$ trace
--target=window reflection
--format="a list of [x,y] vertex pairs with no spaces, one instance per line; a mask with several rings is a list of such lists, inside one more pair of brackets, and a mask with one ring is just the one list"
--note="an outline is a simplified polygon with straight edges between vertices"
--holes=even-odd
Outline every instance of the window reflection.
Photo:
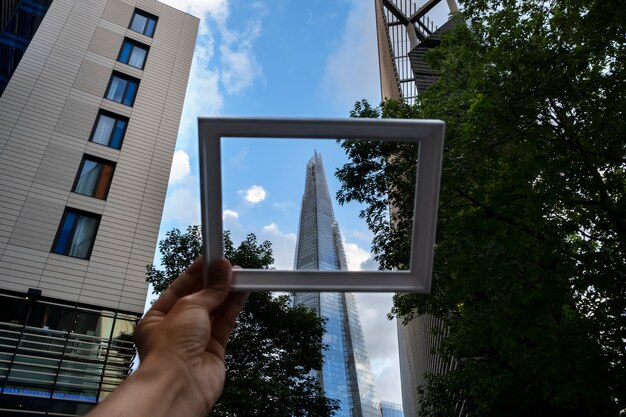
[[44,407],[55,412],[62,409],[74,414],[79,411],[86,412],[94,403],[108,395],[129,374],[135,353],[132,336],[138,316],[109,310],[91,309],[80,306],[55,303],[44,300],[27,299],[25,295],[0,294],[0,336],[3,340],[3,344],[12,349],[0,352],[0,376],[7,381],[3,391],[17,401],[53,401]]

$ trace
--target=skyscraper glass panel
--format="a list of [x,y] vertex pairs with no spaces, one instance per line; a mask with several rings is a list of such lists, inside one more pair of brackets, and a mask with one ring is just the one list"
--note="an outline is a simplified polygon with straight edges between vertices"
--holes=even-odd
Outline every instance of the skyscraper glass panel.
[[404,417],[403,407],[399,404],[382,401],[380,405],[382,414],[382,417]]
[[0,97],[9,81],[47,12],[53,0],[2,0],[2,5],[0,5]]
[[[326,331],[323,342],[328,348],[323,352],[324,364],[319,377],[326,395],[340,401],[340,408],[335,415],[339,417],[381,417],[377,399],[370,365],[366,350],[355,298],[352,293],[296,293],[294,299],[295,304],[301,304],[317,311],[320,316],[326,318]],[[335,219],[321,156],[316,152],[306,166],[305,187],[302,203],[294,267],[303,270],[347,270],[347,264],[339,227]]]

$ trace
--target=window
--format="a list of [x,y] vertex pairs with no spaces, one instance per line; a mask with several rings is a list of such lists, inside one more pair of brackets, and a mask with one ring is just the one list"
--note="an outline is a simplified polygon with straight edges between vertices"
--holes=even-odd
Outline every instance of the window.
[[126,38],[123,43],[118,59],[121,62],[143,70],[149,47],[133,40]]
[[96,235],[100,219],[100,216],[93,214],[69,208],[66,208],[56,235],[51,252],[63,255],[85,259],[89,259]]
[[101,110],[98,115],[91,137],[90,141],[97,143],[120,150],[128,121],[125,117]]
[[76,177],[72,191],[81,194],[101,199],[106,199],[114,170],[115,164],[105,160],[85,155],[79,168],[77,177]]
[[139,80],[121,73],[114,72],[111,77],[106,93],[105,98],[129,106],[133,105],[139,83]]
[[153,37],[156,24],[158,18],[155,16],[147,13],[136,8],[131,19],[129,27],[133,31],[141,33],[149,37]]

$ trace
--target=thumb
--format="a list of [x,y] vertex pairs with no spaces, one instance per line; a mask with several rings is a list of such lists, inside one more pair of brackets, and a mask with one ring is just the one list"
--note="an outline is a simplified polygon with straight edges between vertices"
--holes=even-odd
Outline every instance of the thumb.
[[209,268],[207,282],[204,289],[188,296],[190,302],[200,305],[208,311],[212,311],[222,304],[228,295],[230,291],[232,279],[232,268],[230,263],[224,259],[220,259],[210,263]]

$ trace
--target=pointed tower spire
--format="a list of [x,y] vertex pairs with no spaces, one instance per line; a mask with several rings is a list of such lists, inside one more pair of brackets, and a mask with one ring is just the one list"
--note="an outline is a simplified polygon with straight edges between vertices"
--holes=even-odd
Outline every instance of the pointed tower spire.
[[[366,352],[364,339],[354,295],[350,293],[295,293],[294,304],[304,305],[318,312],[320,316],[326,318],[326,332],[322,342],[330,348],[323,351],[324,361],[323,367],[318,376],[327,397],[338,399],[341,407],[335,415],[339,417],[381,417],[379,409],[369,360]],[[303,195],[294,265],[296,269],[325,270],[347,270],[347,264],[339,227],[334,214],[321,154],[315,150],[312,158],[308,161],[305,176],[305,189]]]

